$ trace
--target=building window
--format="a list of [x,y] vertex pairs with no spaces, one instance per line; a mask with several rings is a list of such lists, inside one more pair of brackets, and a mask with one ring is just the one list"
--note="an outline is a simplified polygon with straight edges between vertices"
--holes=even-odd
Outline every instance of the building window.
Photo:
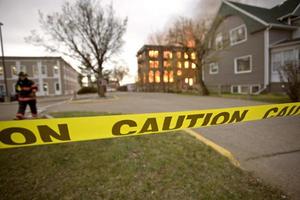
[[156,71],[155,74],[155,81],[156,83],[160,83],[160,71]]
[[244,94],[248,94],[249,92],[249,86],[246,86],[242,85],[238,88],[240,88],[240,92],[238,93]]
[[[247,85],[232,85],[231,88],[231,93],[240,94],[248,94],[249,92],[249,86]],[[254,88],[253,88],[254,90],[256,89]],[[259,87],[258,90],[259,92]]]
[[194,60],[196,59],[196,54],[197,53],[193,52],[191,54],[191,59]]
[[217,63],[210,63],[209,66],[209,74],[217,74],[218,72],[219,67]]
[[46,65],[42,65],[41,69],[41,73],[42,75],[46,75],[47,73],[47,66]]
[[246,27],[243,23],[243,25],[237,27],[231,30],[230,31],[230,41],[231,45],[235,45],[243,42],[247,40],[247,32]]
[[39,72],[38,71],[38,66],[37,65],[33,65],[32,67],[33,71],[33,76],[38,76]]
[[282,56],[281,52],[276,53],[272,54],[272,72],[274,73],[278,72],[278,71],[280,68],[282,64],[282,60],[281,56]]
[[260,90],[260,85],[251,85],[250,89],[251,89],[250,93],[253,94],[255,94],[259,92]]
[[236,58],[235,57],[234,64],[234,71],[236,74],[243,73],[248,73],[252,71],[252,56],[250,55],[245,56]]
[[149,53],[149,57],[152,58],[157,58],[159,53],[158,50],[150,50]]
[[5,95],[5,86],[2,84],[0,84],[0,96]]
[[168,82],[168,78],[169,74],[168,71],[164,71],[163,81],[166,83]]
[[235,93],[233,94],[239,93],[239,87],[237,86],[231,86],[231,93]]
[[177,71],[177,76],[181,76],[182,75],[182,71],[180,70]]
[[153,71],[149,71],[149,75],[148,73],[149,78],[148,76],[149,83],[153,83],[154,79],[154,75]]
[[187,61],[184,62],[184,67],[187,68],[189,68],[189,62]]
[[218,49],[222,49],[223,47],[223,37],[222,33],[218,33],[216,36],[215,41],[215,46],[217,47],[215,47],[218,51]]
[[163,63],[165,68],[166,67],[170,67],[171,66],[171,62],[169,61],[165,61]]
[[194,83],[193,78],[189,78],[189,86],[192,86]]
[[58,91],[60,90],[60,87],[59,83],[55,83],[55,90]]
[[46,92],[48,91],[48,85],[49,84],[45,83],[43,85],[43,91]]
[[158,68],[159,65],[159,61],[154,61],[150,60],[149,63],[149,67],[152,68]]
[[58,75],[59,73],[59,67],[55,65],[54,67],[53,65],[54,75]]
[[194,69],[196,68],[196,64],[195,63],[191,63],[191,68]]
[[185,83],[188,84],[189,80],[189,78],[185,78]]
[[282,54],[283,60],[283,65],[288,65],[292,64],[297,60],[295,51],[293,49],[291,50],[287,50],[282,52],[283,56]]
[[187,59],[189,58],[188,53],[184,52],[184,58]]
[[272,72],[275,73],[280,69],[280,67],[291,64],[297,63],[297,60],[299,60],[297,49],[292,49],[283,51],[280,52],[276,52],[272,54]]
[[173,71],[170,71],[169,74],[169,82],[172,82],[170,83],[174,82],[174,76]]
[[181,59],[182,53],[180,52],[176,52],[177,59]]
[[182,62],[178,61],[177,64],[177,68],[182,68]]
[[12,71],[12,75],[17,76],[18,74],[16,66],[11,66]]
[[4,66],[0,66],[0,75],[3,75],[4,74],[3,67]]
[[172,59],[172,52],[168,51],[164,51],[163,53],[163,57],[166,59]]
[[19,69],[19,72],[23,72],[26,73],[27,69],[26,71],[26,66],[25,65],[21,65]]

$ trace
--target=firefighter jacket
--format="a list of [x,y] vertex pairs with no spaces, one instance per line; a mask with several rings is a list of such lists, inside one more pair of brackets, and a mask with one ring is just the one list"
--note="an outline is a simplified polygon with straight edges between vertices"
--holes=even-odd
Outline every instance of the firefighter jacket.
[[15,86],[16,93],[19,101],[28,101],[36,99],[36,95],[35,94],[38,88],[37,87],[33,81],[26,78],[23,80],[19,79]]

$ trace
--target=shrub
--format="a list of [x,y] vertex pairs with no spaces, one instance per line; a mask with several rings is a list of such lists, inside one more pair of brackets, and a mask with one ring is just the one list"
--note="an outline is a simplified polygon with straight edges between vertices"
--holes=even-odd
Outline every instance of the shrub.
[[80,89],[79,90],[77,93],[78,94],[82,94],[93,93],[97,93],[97,88],[93,87],[83,87]]

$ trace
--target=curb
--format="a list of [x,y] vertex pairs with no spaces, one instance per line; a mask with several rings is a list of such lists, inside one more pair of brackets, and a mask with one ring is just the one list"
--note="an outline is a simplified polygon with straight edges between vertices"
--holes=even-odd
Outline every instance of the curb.
[[209,146],[219,153],[220,154],[224,156],[235,166],[239,168],[240,168],[240,164],[238,160],[235,158],[231,152],[215,143],[208,139],[204,137],[199,133],[191,129],[184,129],[183,131],[187,133],[192,136],[193,136],[200,141]]

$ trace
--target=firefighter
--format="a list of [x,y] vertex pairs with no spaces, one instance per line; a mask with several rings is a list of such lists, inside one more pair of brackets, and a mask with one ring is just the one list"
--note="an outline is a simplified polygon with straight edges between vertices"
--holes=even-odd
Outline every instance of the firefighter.
[[20,72],[19,74],[19,78],[15,86],[15,88],[19,104],[19,106],[18,111],[16,115],[16,119],[24,119],[25,117],[25,111],[28,103],[32,114],[32,118],[37,118],[37,114],[36,99],[37,86],[35,84],[32,80],[28,79],[27,74],[23,72]]

